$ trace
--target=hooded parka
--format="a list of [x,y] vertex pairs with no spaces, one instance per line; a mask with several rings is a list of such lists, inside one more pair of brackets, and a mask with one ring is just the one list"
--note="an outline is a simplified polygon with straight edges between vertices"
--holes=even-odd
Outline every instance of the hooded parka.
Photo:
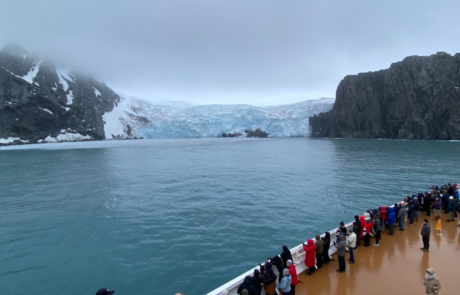
[[365,222],[364,216],[362,214],[360,217],[361,228],[360,231],[360,237],[361,239],[364,238],[363,233],[364,228],[366,223]]
[[307,245],[306,246],[304,245],[303,247],[306,253],[305,261],[305,265],[310,268],[315,266],[315,247],[314,243],[312,239],[308,239],[307,241]]

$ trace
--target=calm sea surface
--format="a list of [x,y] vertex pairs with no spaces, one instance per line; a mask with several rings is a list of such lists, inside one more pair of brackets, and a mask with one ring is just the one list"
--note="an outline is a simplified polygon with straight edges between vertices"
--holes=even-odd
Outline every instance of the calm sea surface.
[[360,214],[369,208],[393,203],[408,194],[427,190],[429,185],[460,181],[460,142],[444,142],[365,140],[333,140],[296,138],[292,139],[184,139],[69,143],[0,148],[0,294],[93,294],[101,287],[113,288],[118,295],[169,295],[180,292],[186,295],[205,294],[269,257],[280,253],[282,244],[293,247],[313,236],[336,227],[341,220],[349,222],[355,214]]

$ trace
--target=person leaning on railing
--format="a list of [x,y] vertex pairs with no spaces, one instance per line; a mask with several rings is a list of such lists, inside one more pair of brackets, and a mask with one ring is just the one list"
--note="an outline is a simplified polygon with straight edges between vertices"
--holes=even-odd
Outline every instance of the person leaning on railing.
[[295,266],[292,261],[293,260],[288,260],[287,263],[287,267],[289,271],[289,273],[291,277],[291,288],[290,295],[295,295],[295,289],[298,284],[297,271]]
[[282,295],[290,295],[291,288],[292,278],[289,273],[289,271],[287,268],[283,270],[283,277],[280,283],[278,288],[282,293]]
[[263,278],[260,275],[260,273],[258,269],[256,269],[255,268],[253,277],[251,279],[252,284],[256,290],[259,295],[261,294],[262,286],[263,282]]
[[241,283],[237,291],[237,294],[244,295],[242,292],[243,290],[247,290],[248,294],[249,295],[260,295],[252,284],[252,280],[251,276],[246,276],[243,282],[244,283]]
[[316,235],[315,238],[315,243],[316,263],[318,269],[321,269],[323,265],[323,255],[325,244],[323,240],[321,239],[319,235]]
[[321,239],[324,241],[323,256],[323,264],[326,265],[329,263],[330,259],[329,255],[329,251],[331,240],[330,234],[329,232],[325,232],[325,236]]
[[343,273],[344,272],[346,268],[345,264],[346,246],[345,236],[341,235],[339,237],[340,242],[338,243],[334,241],[334,245],[335,245],[337,249],[337,253],[339,262],[339,269],[337,269],[337,272]]
[[264,284],[264,289],[267,295],[274,295],[276,292],[277,275],[273,273],[273,269],[269,269],[265,272],[263,280]]

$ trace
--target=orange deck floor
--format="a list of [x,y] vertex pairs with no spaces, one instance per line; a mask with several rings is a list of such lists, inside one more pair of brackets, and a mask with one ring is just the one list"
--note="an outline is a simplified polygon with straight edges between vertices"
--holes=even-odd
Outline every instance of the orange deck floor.
[[[405,224],[405,231],[399,231],[396,226],[394,235],[390,237],[388,229],[383,234],[379,247],[372,246],[375,240],[371,237],[371,247],[364,247],[362,242],[357,252],[354,252],[356,264],[348,264],[349,252],[346,257],[346,273],[337,273],[338,265],[337,256],[333,255],[333,260],[311,276],[306,275],[304,271],[299,277],[300,282],[296,289],[296,295],[315,294],[367,294],[371,295],[414,294],[425,294],[423,279],[427,268],[431,267],[435,269],[441,285],[440,295],[460,294],[460,227],[457,227],[458,220],[446,222],[448,214],[441,214],[442,224],[442,236],[437,235],[436,224],[433,214],[429,217],[422,213],[419,222],[414,222],[414,225]],[[429,220],[431,229],[430,252],[424,252],[420,250],[423,245],[420,233],[424,218]]]

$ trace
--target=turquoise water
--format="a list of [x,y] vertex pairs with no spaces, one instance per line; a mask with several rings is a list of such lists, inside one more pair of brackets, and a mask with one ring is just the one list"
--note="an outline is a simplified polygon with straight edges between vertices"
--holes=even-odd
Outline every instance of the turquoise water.
[[188,295],[207,293],[269,257],[280,253],[282,245],[295,246],[317,234],[336,227],[341,220],[350,221],[355,214],[363,213],[365,209],[391,203],[410,193],[427,190],[429,185],[460,181],[457,167],[460,162],[459,142],[445,142],[360,140],[293,139],[184,139],[69,143],[0,148],[0,294],[93,294],[101,287],[113,288],[118,295],[171,294],[178,292]]

